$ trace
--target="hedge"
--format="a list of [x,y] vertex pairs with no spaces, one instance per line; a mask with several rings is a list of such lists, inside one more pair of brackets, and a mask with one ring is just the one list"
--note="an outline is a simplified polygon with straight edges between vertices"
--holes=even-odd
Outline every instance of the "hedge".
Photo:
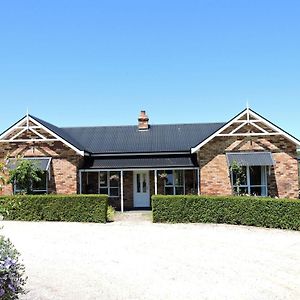
[[108,197],[105,195],[20,195],[18,196],[0,196],[0,212],[5,220],[39,221],[59,221],[82,222],[99,222],[106,223]]
[[300,200],[286,199],[263,198],[259,197],[215,196],[166,196],[158,195],[152,197],[153,222],[186,223],[223,223],[276,228],[300,230]]

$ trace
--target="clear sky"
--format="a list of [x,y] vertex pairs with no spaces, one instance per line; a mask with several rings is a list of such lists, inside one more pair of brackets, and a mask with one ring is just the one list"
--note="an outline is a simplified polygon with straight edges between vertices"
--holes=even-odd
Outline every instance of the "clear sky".
[[0,1],[0,101],[1,105],[0,126],[1,132],[24,115],[28,106],[30,113],[59,126],[136,124],[139,110],[144,109],[148,112],[151,123],[177,123],[227,121],[242,110],[249,100],[250,107],[300,139],[300,1],[286,0],[142,0],[81,0],[18,1]]

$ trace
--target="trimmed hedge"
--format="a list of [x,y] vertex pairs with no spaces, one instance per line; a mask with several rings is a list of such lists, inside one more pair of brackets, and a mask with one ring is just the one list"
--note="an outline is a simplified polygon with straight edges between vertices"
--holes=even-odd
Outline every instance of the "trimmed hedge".
[[99,222],[106,223],[108,199],[107,195],[83,195],[29,195],[7,196],[0,196],[0,212],[6,220],[39,221],[59,221],[82,222]]
[[186,223],[222,223],[255,226],[296,230],[300,230],[300,200],[286,199],[279,199],[255,197],[219,196],[168,196],[158,195],[152,197],[153,222]]

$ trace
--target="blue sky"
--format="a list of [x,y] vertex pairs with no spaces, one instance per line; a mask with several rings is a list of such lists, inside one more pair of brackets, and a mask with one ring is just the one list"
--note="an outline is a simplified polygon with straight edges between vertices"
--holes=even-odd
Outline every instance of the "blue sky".
[[26,113],[27,106],[32,114],[60,126],[135,124],[139,110],[144,109],[148,112],[151,123],[180,123],[218,121],[226,121],[245,108],[247,100],[252,108],[300,139],[299,103],[300,97],[300,2],[289,0],[284,1],[270,0],[189,0],[185,1],[165,0],[75,1],[56,0],[46,1],[0,1],[0,100],[2,111],[0,117],[0,131],[5,129]]

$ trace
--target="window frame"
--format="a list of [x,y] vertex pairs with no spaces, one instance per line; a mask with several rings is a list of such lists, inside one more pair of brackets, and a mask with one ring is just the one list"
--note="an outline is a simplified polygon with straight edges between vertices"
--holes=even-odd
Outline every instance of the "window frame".
[[[263,197],[267,197],[268,195],[268,177],[267,166],[244,166],[242,167],[246,167],[246,184],[241,185],[238,187],[242,188],[246,188],[247,189],[247,193],[248,195],[252,195],[251,190],[253,188],[260,188],[265,191],[265,194],[257,195],[255,196]],[[256,185],[252,185],[251,182],[251,167],[260,167],[261,171],[261,182],[264,182],[264,184]],[[233,192],[234,192],[237,185],[234,184],[233,172],[231,170],[230,174],[231,180],[231,184]]]
[[[101,189],[107,189],[108,193],[106,194],[111,198],[119,198],[120,196],[120,171],[99,171],[98,174],[98,193],[100,194]],[[110,176],[111,178],[111,172],[113,173],[117,173],[119,177],[118,184],[118,186],[111,186],[111,181]],[[101,185],[101,181],[100,179],[101,173],[106,173],[107,179],[107,185]],[[117,195],[111,195],[111,189],[114,189],[118,191]]]
[[[49,179],[49,172],[46,170],[45,170],[40,173],[45,173],[46,189],[33,189],[32,187],[32,193],[35,194],[48,194],[48,190],[49,182],[48,177]],[[13,185],[13,194],[17,194],[23,191],[24,192],[23,190],[17,188],[17,182],[15,181]],[[31,188],[33,185],[33,183],[31,183]]]
[[[164,173],[168,174],[168,172],[171,172],[172,176],[172,184],[166,184],[166,182],[167,180],[164,181],[164,193],[165,195],[169,195],[171,194],[166,194],[166,188],[172,188],[173,193],[170,195],[185,195],[185,171],[184,169],[182,169],[177,170],[165,170]],[[176,172],[182,172],[183,184],[181,185],[176,184],[175,176]],[[176,188],[183,188],[183,194],[176,194]]]

